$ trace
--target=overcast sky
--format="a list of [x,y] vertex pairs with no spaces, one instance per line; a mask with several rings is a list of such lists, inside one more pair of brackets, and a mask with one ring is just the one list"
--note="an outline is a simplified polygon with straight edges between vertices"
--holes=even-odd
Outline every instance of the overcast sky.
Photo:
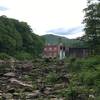
[[82,30],[84,26],[81,24],[84,16],[84,14],[82,10],[86,7],[86,0],[0,0],[0,15],[6,15],[8,17],[14,18],[20,20],[20,21],[24,21],[28,23],[36,34],[40,35],[47,34],[55,34],[65,36],[69,38],[75,38],[79,36],[81,36],[85,33]]

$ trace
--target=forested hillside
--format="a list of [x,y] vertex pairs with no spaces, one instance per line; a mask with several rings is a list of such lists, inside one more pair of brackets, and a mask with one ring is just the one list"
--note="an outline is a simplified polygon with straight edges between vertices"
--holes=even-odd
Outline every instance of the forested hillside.
[[70,47],[84,47],[85,46],[83,42],[84,41],[82,41],[78,39],[68,39],[68,38],[55,35],[50,34],[47,34],[42,36],[45,40],[47,45],[48,44],[58,44],[63,43],[65,46]]
[[34,33],[30,27],[26,22],[21,22],[15,19],[8,18],[5,16],[0,16],[0,53],[6,53],[12,56],[14,55],[17,56],[24,54],[23,53],[27,55],[37,56],[40,52],[41,53],[42,48],[44,43],[44,40],[39,36],[35,34]]

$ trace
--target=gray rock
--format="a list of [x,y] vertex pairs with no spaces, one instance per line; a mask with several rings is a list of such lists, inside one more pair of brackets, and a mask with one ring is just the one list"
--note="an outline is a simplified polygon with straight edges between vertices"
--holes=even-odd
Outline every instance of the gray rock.
[[13,98],[12,94],[8,93],[3,93],[2,96],[4,98],[7,100],[12,100],[12,96]]
[[4,74],[4,76],[11,77],[15,77],[16,76],[15,73],[11,72],[7,72],[9,73]]
[[37,90],[32,93],[27,93],[26,95],[26,99],[30,99],[28,100],[32,99],[32,100],[39,97],[41,94],[39,91],[40,90]]
[[21,86],[28,87],[32,88],[32,85],[28,84],[25,83],[14,78],[11,78],[9,81],[12,83],[10,84],[20,85]]

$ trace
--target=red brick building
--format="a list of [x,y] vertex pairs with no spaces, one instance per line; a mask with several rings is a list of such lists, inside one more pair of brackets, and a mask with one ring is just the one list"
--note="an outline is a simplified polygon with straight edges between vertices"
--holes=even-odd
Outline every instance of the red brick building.
[[52,58],[56,58],[59,54],[59,46],[57,45],[46,45],[44,48],[43,52],[44,58],[50,58],[51,57]]
[[44,47],[43,54],[43,58],[57,58],[57,56],[60,60],[65,58],[65,56],[69,57],[67,56],[76,57],[85,57],[89,55],[89,50],[86,48],[75,48],[71,47],[73,48],[69,47],[66,47],[62,45],[47,45]]

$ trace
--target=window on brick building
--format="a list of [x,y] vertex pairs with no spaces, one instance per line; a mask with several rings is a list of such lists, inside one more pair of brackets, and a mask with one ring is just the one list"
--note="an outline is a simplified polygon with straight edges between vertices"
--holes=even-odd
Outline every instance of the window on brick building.
[[54,50],[56,51],[57,49],[55,46]]
[[50,46],[49,50],[51,51],[52,49]]
[[47,48],[44,48],[44,51],[47,51]]

